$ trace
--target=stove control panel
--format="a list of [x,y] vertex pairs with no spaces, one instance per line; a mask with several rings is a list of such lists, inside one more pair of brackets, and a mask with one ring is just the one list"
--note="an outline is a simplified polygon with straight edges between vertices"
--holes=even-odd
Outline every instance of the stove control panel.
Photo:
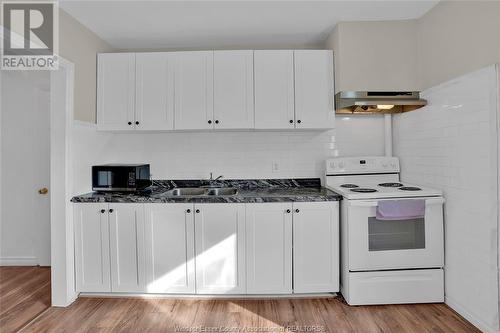
[[386,173],[399,173],[400,169],[399,160],[397,157],[345,157],[343,158],[338,158],[328,159],[326,162],[326,174],[328,175],[343,174],[341,175],[350,174],[363,174]]

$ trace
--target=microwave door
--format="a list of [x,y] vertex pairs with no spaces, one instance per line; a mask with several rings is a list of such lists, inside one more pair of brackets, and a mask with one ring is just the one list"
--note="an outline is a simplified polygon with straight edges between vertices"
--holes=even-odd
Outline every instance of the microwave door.
[[429,267],[442,267],[444,258],[442,254],[443,240],[443,231],[442,198],[427,198],[425,216],[421,218],[394,220],[377,220],[376,211],[379,200],[361,201],[352,201],[348,203],[347,211],[348,221],[347,225],[349,241],[349,270],[354,271],[389,269],[405,269]]

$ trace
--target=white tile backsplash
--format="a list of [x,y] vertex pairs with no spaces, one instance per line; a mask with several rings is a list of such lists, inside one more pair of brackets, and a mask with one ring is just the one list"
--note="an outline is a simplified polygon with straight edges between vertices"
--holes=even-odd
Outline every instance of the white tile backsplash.
[[497,75],[494,65],[424,91],[423,97],[429,101],[428,106],[413,112],[397,115],[393,117],[394,145],[395,156],[399,156],[401,164],[401,176],[403,181],[425,185],[443,190],[446,199],[445,210],[445,282],[446,296],[459,312],[470,319],[471,314],[478,321],[498,330],[498,245],[497,241],[498,181],[497,153],[498,149],[497,108]]

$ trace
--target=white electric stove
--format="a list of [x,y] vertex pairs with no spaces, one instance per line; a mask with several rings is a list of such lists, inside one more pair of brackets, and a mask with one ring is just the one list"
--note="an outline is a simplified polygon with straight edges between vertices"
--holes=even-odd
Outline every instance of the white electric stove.
[[[342,195],[340,227],[341,235],[341,292],[349,305],[444,302],[444,286],[443,269],[444,261],[443,200],[442,191],[400,181],[399,173],[400,169],[398,157],[352,157],[331,159],[327,161],[326,186],[336,192]],[[406,218],[387,220],[377,220],[377,211],[380,201],[393,200],[396,205],[404,205],[404,200],[419,200],[425,208],[425,212],[420,218]]]

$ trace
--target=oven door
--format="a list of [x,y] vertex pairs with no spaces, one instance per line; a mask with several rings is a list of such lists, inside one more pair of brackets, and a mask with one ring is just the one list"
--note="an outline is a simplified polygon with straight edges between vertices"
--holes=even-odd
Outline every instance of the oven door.
[[[347,214],[349,271],[360,271],[394,269],[425,268],[432,268],[443,267],[444,263],[443,203],[444,198],[414,198],[425,200],[425,218],[402,220],[392,220],[388,221],[376,219],[376,211],[378,204],[381,200],[348,200],[347,205]],[[400,200],[413,200],[411,199],[396,199]]]

